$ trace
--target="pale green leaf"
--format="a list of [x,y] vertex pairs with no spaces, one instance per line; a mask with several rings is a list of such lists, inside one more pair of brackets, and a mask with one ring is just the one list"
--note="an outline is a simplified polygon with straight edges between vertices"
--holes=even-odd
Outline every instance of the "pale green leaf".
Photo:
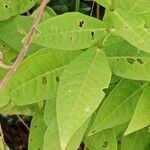
[[149,10],[150,2],[149,0],[118,0],[120,1],[115,1],[114,3],[115,9],[121,10],[122,11],[126,11],[126,13],[131,13],[131,12],[135,14],[139,14],[141,15],[146,13],[150,13],[150,8]]
[[129,135],[123,137],[122,139],[121,146],[121,150],[146,150],[146,149],[150,142],[150,136],[148,130],[144,128],[144,129],[138,131]]
[[39,25],[38,29],[36,30],[40,33],[34,37],[33,42],[40,45],[45,46],[43,47],[56,48],[66,50],[74,50],[87,48],[92,46],[97,43],[102,41],[104,37],[108,34],[102,22],[99,20],[95,18],[91,17],[75,12],[73,13],[68,13],[51,18],[53,19],[48,19]]
[[149,44],[150,46],[150,33],[148,29],[144,27],[145,22],[132,13],[128,13],[128,14],[122,11],[113,11],[109,13],[110,17],[112,21],[112,25],[116,28],[116,33],[118,34],[133,45],[142,50],[146,52],[150,53]]
[[[7,65],[10,66],[12,65],[14,61],[18,54],[15,50],[10,47],[4,42],[0,40],[0,54],[2,57],[2,62]],[[2,79],[7,72],[9,70],[4,69],[0,67],[0,80],[2,80]]]
[[31,150],[42,150],[43,148],[43,140],[46,128],[46,125],[44,123],[43,113],[42,111],[38,111],[33,117],[31,124],[30,132],[29,137],[29,142],[28,149]]
[[138,130],[143,128],[149,125],[150,123],[150,102],[149,104],[150,96],[150,83],[148,82],[144,89],[144,90],[137,104],[137,106],[134,113],[130,123],[129,124],[129,125],[125,133],[126,135]]
[[89,135],[92,135],[100,131],[117,126],[127,122],[130,120],[134,112],[134,110],[136,106],[136,104],[142,92],[142,88],[145,86],[140,83],[141,82],[129,80],[124,80],[124,79],[120,81],[116,86],[105,100],[98,112],[89,133]]
[[111,77],[111,72],[105,55],[102,50],[96,47],[94,47],[83,53],[70,63],[69,67],[63,72],[61,80],[58,88],[57,99],[57,118],[58,126],[62,148],[63,149],[65,148],[68,142],[72,136],[91,115],[96,109],[102,100],[105,95],[103,91],[103,89],[107,88],[109,84]]
[[[48,127],[45,133],[44,140],[44,145],[43,149],[46,150],[62,150],[61,147],[59,138],[59,134],[57,125],[56,114],[56,98],[48,100],[46,102],[44,113],[44,117],[45,123],[46,123]],[[89,121],[86,121],[78,131],[73,135],[66,148],[64,149],[67,150],[77,150],[78,147],[81,141],[88,124]]]
[[[0,39],[4,41],[6,43],[11,47],[17,51],[19,52],[21,49],[23,45],[23,40],[24,38],[28,33],[32,25],[34,19],[30,17],[24,16],[18,16],[13,18],[12,18],[6,21],[0,22]],[[30,48],[29,49],[29,54],[31,50],[31,52],[34,52],[36,50],[37,50],[42,46],[34,45],[36,44],[31,44]]]
[[18,14],[19,14],[23,13],[27,11],[35,5],[36,0],[0,0],[0,21],[9,19],[9,18]]
[[117,144],[116,137],[112,129],[108,129],[108,130],[103,131],[96,134],[92,136],[88,137],[86,137],[85,142],[84,140],[86,147],[90,150],[117,150]]
[[109,63],[111,67],[112,71],[115,75],[120,76],[124,78],[132,79],[137,80],[143,80],[150,81],[150,54],[143,52],[139,50],[135,47],[130,44],[126,41],[121,38],[115,36],[111,36],[107,41],[104,49],[108,57]]
[[116,10],[126,11],[126,13],[130,13],[131,12],[135,14],[139,14],[141,15],[146,13],[150,13],[150,8],[149,10],[150,2],[149,0],[94,0],[98,3],[103,6],[107,8],[110,8],[110,10],[113,5],[113,9]]
[[18,105],[25,105],[34,103],[42,101],[55,96],[55,95],[57,88],[59,77],[64,68],[66,68],[68,64],[71,61],[82,52],[76,51],[77,52],[73,51],[71,52],[52,49],[42,49],[30,56],[26,59],[24,61],[20,66],[17,71],[12,77],[5,88],[0,94],[0,99],[5,96],[9,97],[9,100],[15,102],[17,106]]

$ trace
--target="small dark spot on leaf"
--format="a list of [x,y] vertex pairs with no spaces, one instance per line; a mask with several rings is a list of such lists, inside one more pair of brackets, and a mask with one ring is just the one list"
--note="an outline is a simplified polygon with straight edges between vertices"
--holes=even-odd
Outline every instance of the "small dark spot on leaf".
[[37,128],[36,124],[34,127],[35,128]]
[[7,8],[10,7],[6,4],[4,5],[6,9]]
[[110,8],[110,11],[114,11],[114,8]]
[[105,93],[107,93],[107,90],[109,89],[105,88],[101,90]]
[[136,59],[138,63],[142,65],[143,64],[145,63],[141,60],[143,59],[138,58]]
[[118,58],[116,58],[116,61],[120,61],[120,59]]
[[32,139],[29,140],[32,141]]
[[2,44],[4,45],[2,45],[3,49],[5,49],[6,45]]
[[53,118],[49,120],[51,120],[52,123],[54,120]]
[[108,146],[108,142],[106,140],[103,145],[103,147],[107,147]]
[[126,29],[129,29],[129,27],[127,26],[123,27]]
[[95,36],[95,34],[93,30],[91,33],[91,39],[94,40]]
[[132,66],[134,64],[135,60],[136,59],[130,58],[126,58],[127,62],[131,64]]
[[58,76],[55,77],[57,78],[55,78],[58,83],[59,81],[60,80]]
[[73,41],[73,39],[74,38],[70,37],[70,40]]
[[93,130],[92,133],[93,135],[95,132],[95,130]]
[[42,77],[42,84],[45,85],[47,84],[47,78],[46,77]]
[[119,144],[121,144],[121,141],[119,140],[116,142]]
[[41,150],[41,148],[36,149],[39,150]]
[[13,58],[10,60],[10,61],[14,63],[17,57],[17,56]]
[[83,28],[84,22],[85,21],[80,21],[79,23],[79,27],[82,28]]

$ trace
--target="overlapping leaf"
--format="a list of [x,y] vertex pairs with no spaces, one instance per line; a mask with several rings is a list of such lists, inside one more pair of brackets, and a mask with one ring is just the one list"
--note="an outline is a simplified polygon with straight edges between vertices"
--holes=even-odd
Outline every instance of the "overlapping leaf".
[[105,55],[102,50],[96,47],[94,47],[83,53],[73,61],[71,63],[68,68],[64,71],[59,86],[57,96],[57,116],[58,128],[59,130],[62,149],[64,149],[72,136],[81,126],[91,115],[96,109],[102,100],[105,94],[102,90],[108,87],[110,80],[111,76],[111,72]]
[[150,106],[150,102],[149,104],[150,96],[150,83],[148,82],[144,89],[144,90],[137,104],[137,106],[133,115],[131,122],[130,122],[128,127],[125,133],[126,134],[128,134],[143,128],[149,125],[150,123],[150,108],[149,110]]
[[25,60],[11,79],[4,90],[0,93],[0,99],[2,99],[2,96],[7,96],[7,100],[8,99],[14,102],[18,105],[25,105],[37,102],[42,101],[51,97],[54,97],[56,91],[59,78],[60,75],[64,68],[67,67],[68,63],[78,55],[81,53],[79,51],[75,52],[61,51],[53,49],[42,49],[32,55]]
[[149,134],[148,129],[144,129],[146,128],[143,129],[129,135],[123,137],[122,139],[121,146],[121,150],[146,150],[147,146],[148,147],[150,139],[150,135]]
[[33,117],[33,119],[31,125],[29,137],[29,143],[28,148],[29,150],[33,150],[37,149],[38,150],[43,149],[43,142],[44,134],[46,129],[46,125],[44,124],[43,113],[42,111],[37,111],[37,112]]
[[106,150],[108,149],[113,150],[117,150],[117,145],[116,138],[115,134],[112,129],[108,129],[108,130],[103,131],[99,133],[89,137],[86,137],[85,141],[84,141],[87,148],[91,150]]
[[108,34],[103,24],[100,20],[94,18],[78,13],[65,13],[67,14],[60,15],[47,20],[40,24],[40,25],[37,30],[39,34],[37,34],[34,38],[33,42],[37,44],[41,45],[45,47],[56,48],[66,50],[73,50],[82,49],[90,47],[96,43],[101,41]]
[[120,125],[127,122],[131,119],[132,116],[138,100],[141,94],[142,90],[142,88],[145,86],[138,82],[130,80],[121,80],[112,91],[106,99],[100,108],[97,114],[94,122],[90,130],[89,135],[92,135],[100,131]]
[[25,12],[31,8],[35,5],[36,0],[18,0],[20,1],[16,0],[0,0],[0,21],[9,19],[9,18],[18,14],[20,14]]
[[[5,64],[9,66],[11,66],[14,61],[15,58],[17,57],[18,53],[10,47],[4,42],[0,40],[0,52],[2,56],[2,60],[1,61]],[[7,70],[0,67],[0,80],[3,78],[7,71]]]
[[149,8],[150,4],[150,1],[146,0],[131,1],[129,0],[121,0],[117,1],[103,0],[104,1],[97,0],[97,2],[101,4],[101,3],[112,11],[107,11],[106,16],[104,17],[108,18],[106,22],[107,22],[109,27],[112,26],[116,29],[116,33],[118,34],[133,45],[146,52],[149,52],[150,54],[149,44],[150,46],[150,36],[149,27],[150,27],[147,22],[149,22],[148,16],[147,18],[139,16],[144,13],[146,15],[150,14]]
[[116,11],[112,11],[114,12],[110,12],[110,17],[112,21],[112,23],[116,29],[116,33],[117,33],[122,37],[133,45],[142,50],[146,52],[150,53],[149,44],[150,46],[150,33],[148,29],[144,27],[145,22],[140,19],[135,15],[131,13],[127,14],[125,12],[121,11],[119,13]]
[[[60,142],[58,129],[57,125],[56,112],[56,98],[48,100],[47,99],[45,107],[44,116],[45,123],[46,123],[48,127],[45,133],[44,140],[44,145],[43,149],[45,150],[49,149],[50,150],[62,150],[61,147]],[[82,126],[72,137],[65,149],[66,150],[71,150],[69,149],[76,150],[78,148],[83,136],[86,129],[89,121],[86,121]]]
[[126,41],[121,38],[113,36],[111,36],[107,41],[105,48],[104,48],[106,53],[108,57],[109,62],[113,73],[124,78],[132,79],[137,80],[144,80],[149,81],[150,79],[150,54],[143,52],[139,50],[135,47],[130,44]]

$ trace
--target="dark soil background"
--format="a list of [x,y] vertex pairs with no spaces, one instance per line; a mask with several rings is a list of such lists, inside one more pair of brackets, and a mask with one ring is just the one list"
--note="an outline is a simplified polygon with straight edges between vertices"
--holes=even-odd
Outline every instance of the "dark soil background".
[[[29,131],[28,128],[30,128],[30,124],[32,119],[32,117],[26,116],[19,116],[15,115],[7,116],[0,115],[0,122],[4,138],[5,141],[8,146],[9,146],[10,150],[27,150],[28,144]],[[91,0],[81,0],[80,4],[80,8],[79,11],[87,15],[89,15],[97,18],[101,20],[102,20],[105,12],[105,9],[101,6],[100,6]],[[48,4],[57,14],[61,14],[67,12],[71,12],[75,11],[75,0],[50,0],[52,1]],[[84,145],[84,143],[81,143],[78,150],[85,150]],[[30,10],[30,15],[36,8],[36,6]],[[28,13],[24,13],[23,15],[28,15]]]

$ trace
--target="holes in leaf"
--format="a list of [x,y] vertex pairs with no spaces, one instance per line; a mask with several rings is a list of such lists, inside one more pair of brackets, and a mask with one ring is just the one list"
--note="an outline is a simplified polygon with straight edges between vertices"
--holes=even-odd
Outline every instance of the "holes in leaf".
[[127,62],[131,64],[132,66],[136,60],[132,58],[126,58]]
[[13,58],[10,60],[10,61],[14,63],[17,57],[17,56]]
[[136,60],[140,65],[141,63],[141,65],[145,63],[141,60],[143,59],[138,58],[136,59],[130,58],[126,58],[127,62],[131,64],[132,66]]
[[56,82],[60,82],[58,81],[60,80],[58,76],[56,76],[55,80],[56,78]]
[[42,77],[42,84],[45,85],[47,84],[47,78],[46,77]]
[[104,89],[101,90],[106,94],[108,92],[108,88],[104,88]]
[[84,21],[83,20],[79,22],[79,27],[82,28],[83,28],[84,24]]
[[5,4],[4,6],[6,9],[9,8],[9,5]]
[[143,59],[138,58],[136,59],[138,63],[142,65],[143,64],[145,63],[141,60]]
[[93,31],[91,31],[91,39],[94,40],[95,36],[95,32]]
[[108,145],[108,141],[105,141],[103,145],[103,147],[107,147]]

